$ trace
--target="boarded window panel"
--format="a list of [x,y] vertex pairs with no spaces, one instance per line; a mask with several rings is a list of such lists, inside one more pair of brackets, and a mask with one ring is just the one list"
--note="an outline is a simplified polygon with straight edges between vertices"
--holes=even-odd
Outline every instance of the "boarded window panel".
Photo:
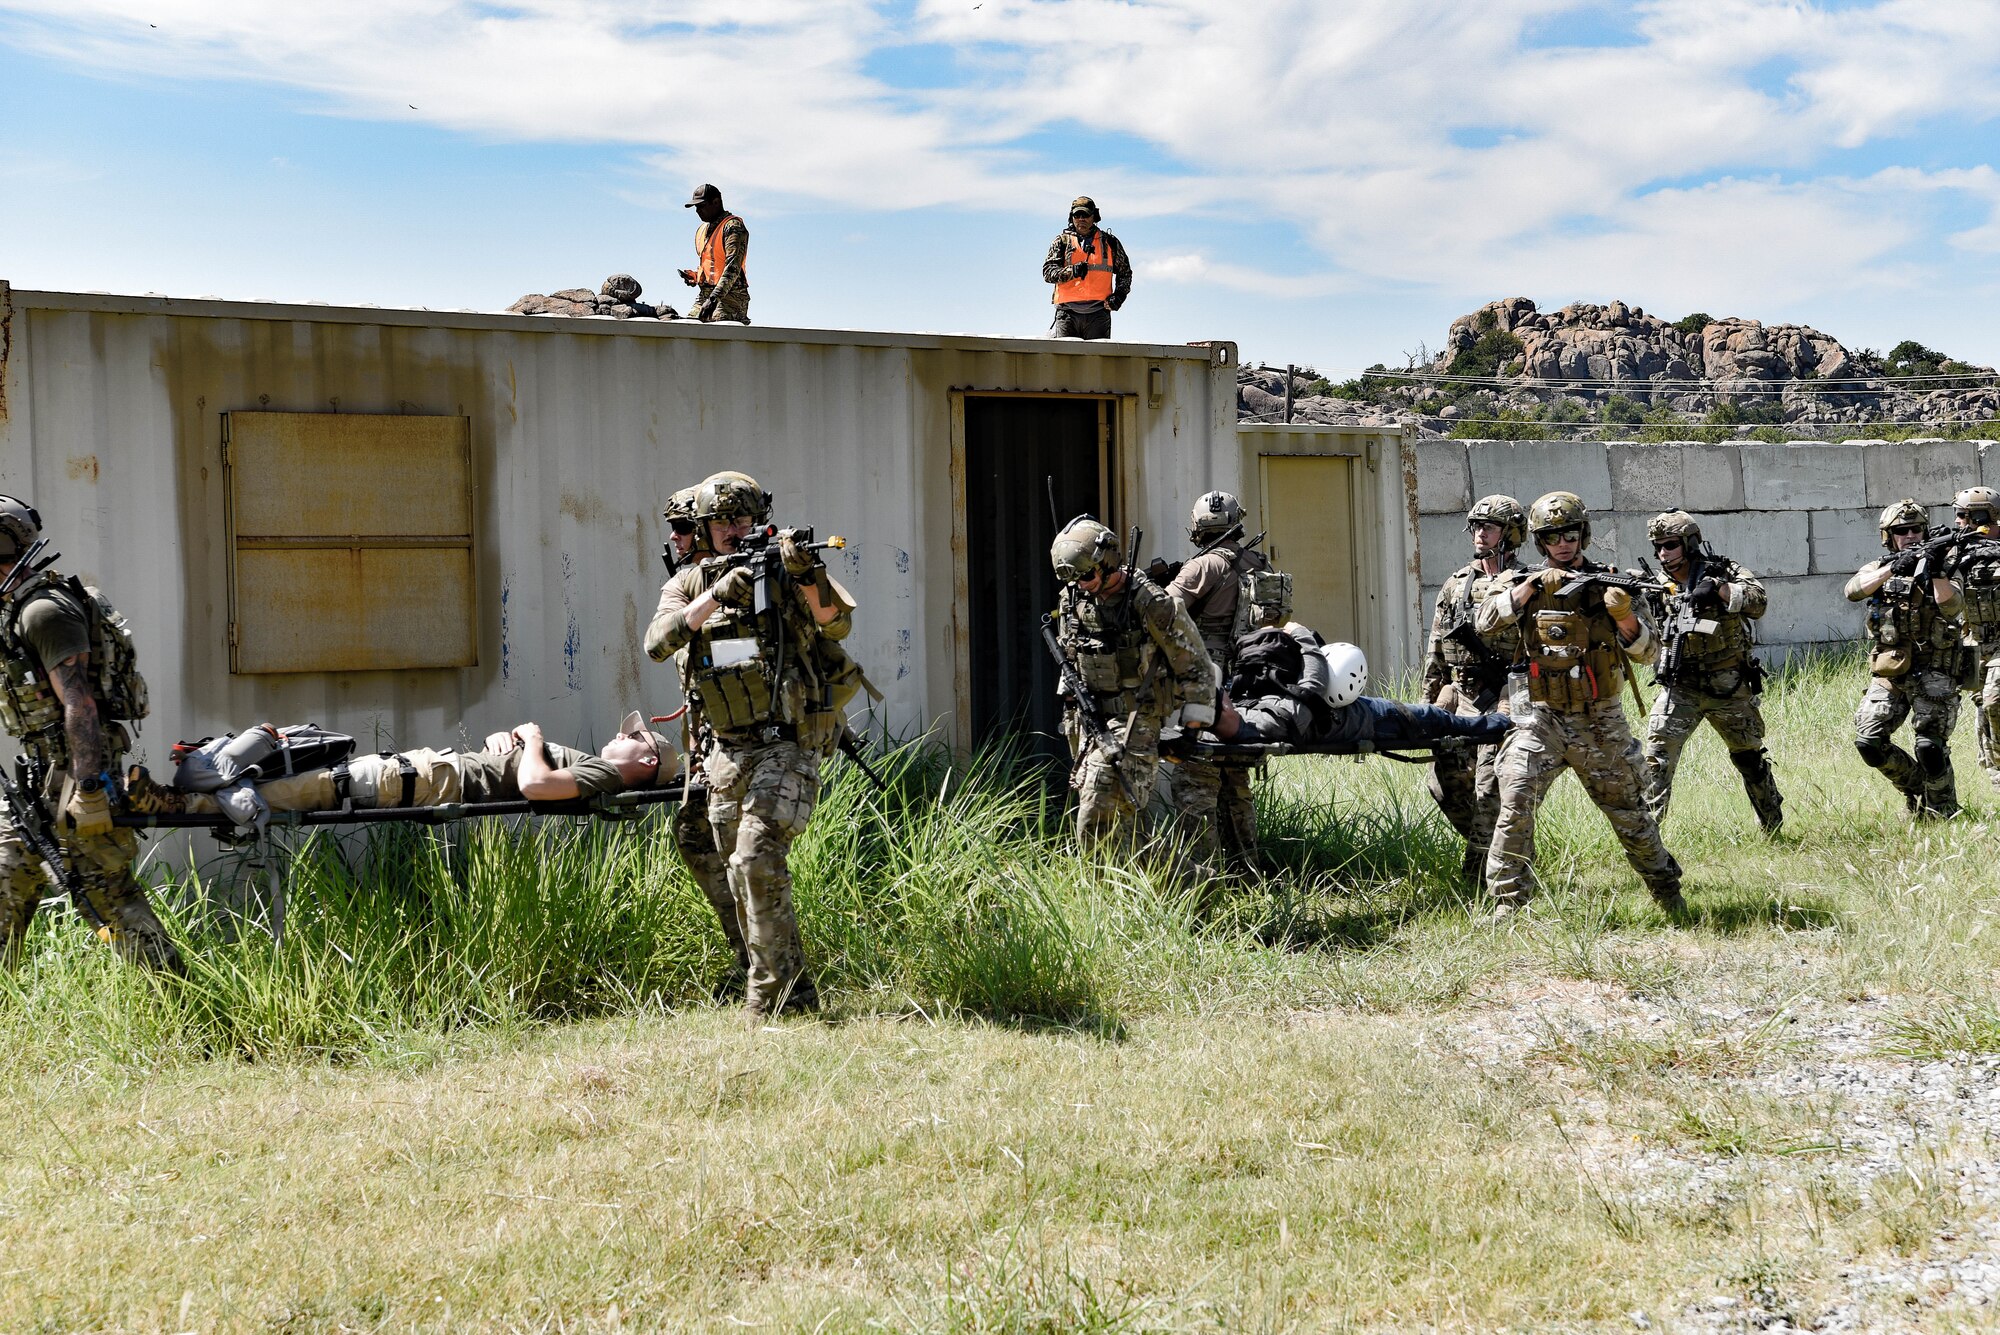
[[465,667],[477,664],[469,422],[466,418],[253,412],[229,414],[224,428],[231,524],[231,664],[237,673],[281,673]]

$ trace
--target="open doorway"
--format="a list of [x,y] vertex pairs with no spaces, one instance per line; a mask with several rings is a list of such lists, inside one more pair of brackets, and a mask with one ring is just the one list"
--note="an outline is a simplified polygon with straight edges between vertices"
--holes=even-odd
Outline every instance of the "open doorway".
[[1052,759],[1064,757],[1054,666],[1041,639],[1040,619],[1057,605],[1057,587],[1048,552],[1058,526],[1086,512],[1116,524],[1113,490],[1113,400],[1078,396],[967,395],[964,400],[964,490],[965,518],[971,745],[1016,733],[1031,750]]

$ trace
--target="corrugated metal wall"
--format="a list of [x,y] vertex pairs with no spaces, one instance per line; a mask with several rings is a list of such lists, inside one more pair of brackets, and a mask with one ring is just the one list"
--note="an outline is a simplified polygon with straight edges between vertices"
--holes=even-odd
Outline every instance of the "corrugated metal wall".
[[[850,645],[888,695],[887,726],[904,733],[953,717],[951,391],[969,389],[1125,394],[1132,438],[1121,442],[1127,512],[1156,535],[1178,534],[1195,495],[1236,482],[1233,350],[686,326],[13,292],[0,285],[0,309],[11,335],[0,385],[0,488],[33,498],[70,570],[100,584],[134,619],[156,707],[146,738],[157,760],[167,741],[266,720],[314,720],[355,732],[365,744],[443,744],[534,717],[560,738],[601,740],[627,707],[663,712],[679,702],[670,670],[647,662],[638,644],[661,584],[659,511],[670,492],[724,466],[745,469],[778,495],[778,519],[850,537],[831,565],[862,604]],[[221,414],[249,410],[463,414],[471,419],[476,502],[480,663],[472,669],[231,677],[228,668]],[[1152,404],[1148,372],[1157,367],[1161,398]]]

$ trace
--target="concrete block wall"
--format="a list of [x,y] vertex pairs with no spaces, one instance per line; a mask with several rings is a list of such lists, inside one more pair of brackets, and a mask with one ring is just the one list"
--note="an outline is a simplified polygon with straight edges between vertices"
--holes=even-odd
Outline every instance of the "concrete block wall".
[[1651,555],[1644,524],[1655,513],[1680,507],[1696,515],[1711,546],[1765,578],[1771,605],[1759,628],[1767,663],[1802,649],[1856,643],[1863,615],[1841,593],[1848,576],[1881,552],[1876,524],[1881,508],[1908,495],[1929,506],[1933,524],[1950,521],[1952,494],[1973,484],[2000,487],[2000,443],[1938,440],[1763,443],[1416,441],[1420,595],[1427,625],[1442,580],[1471,558],[1463,518],[1473,499],[1498,492],[1515,496],[1525,507],[1550,490],[1577,492],[1593,512],[1592,556],[1628,568]]

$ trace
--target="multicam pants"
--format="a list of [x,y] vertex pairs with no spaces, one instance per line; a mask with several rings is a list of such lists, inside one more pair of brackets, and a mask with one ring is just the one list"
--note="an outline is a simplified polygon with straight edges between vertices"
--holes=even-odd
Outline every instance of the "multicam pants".
[[1250,767],[1189,760],[1165,766],[1170,794],[1177,821],[1191,839],[1194,854],[1212,867],[1221,867],[1226,856],[1230,864],[1247,871],[1254,866],[1257,846],[1256,817]]
[[[1959,686],[1953,674],[1931,669],[1916,669],[1897,679],[1873,677],[1855,716],[1856,746],[1865,762],[1881,771],[1904,797],[1912,812],[1922,818],[1952,816],[1958,809],[1948,741],[1959,715]],[[1893,742],[1893,734],[1907,717],[1915,734],[1914,757]]]
[[1977,715],[1977,740],[1980,763],[1994,786],[2000,789],[2000,650],[1995,650],[1985,660],[1979,683],[1972,696]]
[[808,1009],[817,1003],[817,991],[805,967],[803,947],[793,903],[788,856],[789,845],[805,828],[820,794],[820,754],[791,740],[757,741],[717,738],[702,761],[710,787],[707,811],[716,848],[728,851],[726,877],[747,959],[746,1009],[772,1015],[783,1009]]
[[1073,709],[1065,714],[1063,729],[1075,761],[1070,782],[1078,795],[1077,840],[1086,851],[1112,840],[1134,849],[1143,841],[1143,822],[1154,790],[1162,716],[1144,711],[1107,720],[1107,731],[1122,747],[1122,761],[1114,761],[1105,748],[1087,739]]
[[1644,754],[1644,797],[1655,821],[1663,821],[1670,801],[1672,783],[1684,745],[1705,718],[1723,741],[1744,783],[1745,791],[1764,831],[1775,832],[1782,823],[1782,801],[1763,741],[1765,735],[1760,696],[1746,691],[1720,696],[1680,685],[1664,685],[1656,696],[1648,718]]
[[673,835],[676,848],[697,886],[714,909],[739,968],[747,974],[748,959],[735,896],[728,879],[728,859],[718,850],[714,828],[710,822],[705,799],[692,794],[676,808],[673,824]]
[[1628,859],[1657,900],[1668,901],[1678,898],[1682,870],[1661,843],[1658,827],[1642,800],[1638,747],[1617,699],[1600,700],[1581,710],[1566,711],[1527,701],[1524,693],[1517,693],[1510,710],[1516,726],[1500,744],[1495,766],[1501,798],[1486,870],[1488,888],[1499,903],[1522,904],[1531,896],[1535,825],[1540,804],[1564,769],[1572,769],[1588,794],[1607,818]]
[[[1500,804],[1500,790],[1496,767],[1500,744],[1475,746],[1465,739],[1433,744],[1434,760],[1429,773],[1428,788],[1442,813],[1466,843],[1462,867],[1463,883],[1474,888],[1485,886],[1487,861]],[[1471,718],[1480,712],[1474,702],[1454,696],[1451,702],[1455,714]],[[1495,709],[1507,713],[1508,703],[1504,696]]]
[[[130,870],[138,854],[138,840],[130,829],[115,829],[107,833],[88,837],[66,836],[58,840],[67,862],[78,874],[90,904],[110,928],[110,942],[124,959],[177,973],[182,968],[181,957]],[[31,918],[48,887],[42,862],[0,809],[0,967],[16,968]]]

